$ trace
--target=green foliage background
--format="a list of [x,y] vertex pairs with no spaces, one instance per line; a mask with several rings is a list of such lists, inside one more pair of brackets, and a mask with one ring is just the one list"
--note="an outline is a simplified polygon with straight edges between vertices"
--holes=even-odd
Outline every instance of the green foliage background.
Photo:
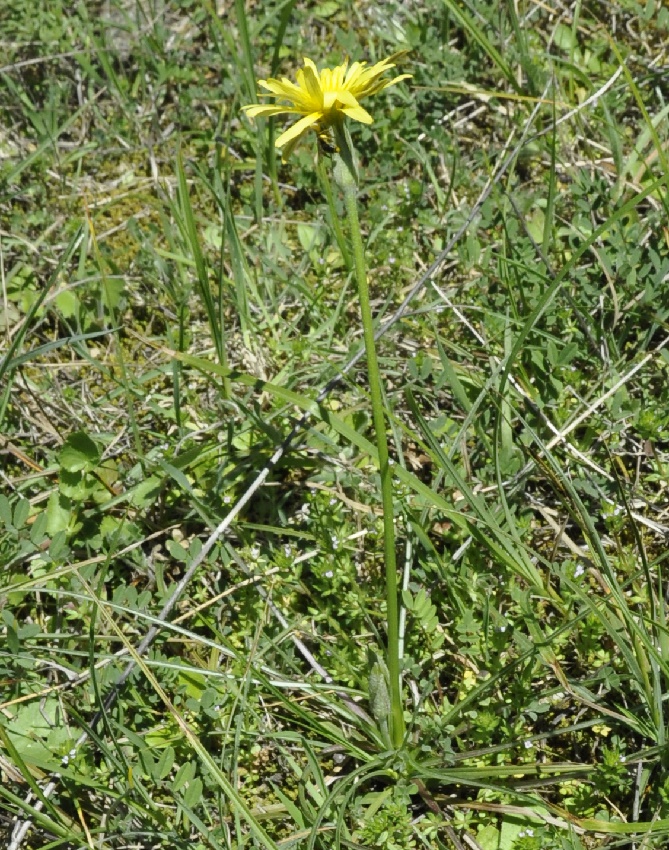
[[[358,847],[523,850],[664,846],[669,827],[666,694],[669,670],[665,572],[669,446],[668,339],[669,10],[659,1],[562,4],[476,0],[220,2],[209,0],[4,1],[0,10],[0,477],[0,838],[8,848]],[[380,506],[364,361],[349,363],[362,344],[355,288],[332,222],[344,217],[340,197],[331,211],[315,166],[315,137],[283,165],[272,143],[283,124],[246,120],[239,107],[257,99],[255,79],[293,73],[307,55],[323,66],[360,58],[373,63],[398,50],[410,50],[401,68],[414,78],[368,103],[375,123],[350,129],[361,160],[360,204],[375,315],[388,325],[379,342],[396,479],[407,741],[399,752],[389,747],[381,689],[385,621]],[[306,409],[311,413],[264,482],[205,556],[168,617],[160,613],[218,525],[245,494]],[[158,633],[142,656],[132,654],[156,624]],[[131,657],[136,667],[114,692]]]

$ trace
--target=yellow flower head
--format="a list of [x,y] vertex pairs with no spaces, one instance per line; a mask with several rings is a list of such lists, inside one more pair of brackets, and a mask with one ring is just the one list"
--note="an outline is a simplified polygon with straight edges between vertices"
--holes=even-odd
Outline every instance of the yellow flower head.
[[319,71],[311,59],[304,58],[304,67],[296,72],[297,85],[285,77],[278,79],[259,80],[259,85],[269,93],[288,102],[287,104],[255,104],[242,107],[250,117],[293,114],[304,116],[276,139],[275,147],[285,147],[283,154],[284,161],[303,135],[313,128],[320,135],[334,125],[341,124],[345,115],[364,124],[372,124],[373,118],[358,102],[363,98],[377,93],[413,75],[402,74],[392,79],[380,80],[381,76],[396,65],[394,60],[405,54],[403,50],[368,68],[365,62],[355,62],[348,68],[348,60],[333,69],[325,68]]

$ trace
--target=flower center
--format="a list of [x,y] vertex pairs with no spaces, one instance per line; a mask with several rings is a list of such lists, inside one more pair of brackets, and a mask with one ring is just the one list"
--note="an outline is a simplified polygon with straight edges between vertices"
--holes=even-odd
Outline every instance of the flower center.
[[328,91],[324,91],[323,96],[323,111],[331,111],[334,107],[335,109],[338,102],[341,103],[344,101],[340,98],[341,90],[339,89]]

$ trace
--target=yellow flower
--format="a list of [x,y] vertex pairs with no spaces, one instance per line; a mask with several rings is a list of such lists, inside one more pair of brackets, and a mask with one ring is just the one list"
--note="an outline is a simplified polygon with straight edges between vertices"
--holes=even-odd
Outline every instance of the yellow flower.
[[297,85],[285,77],[278,79],[259,80],[259,85],[272,95],[288,102],[287,104],[253,104],[242,107],[250,117],[293,114],[304,116],[278,137],[275,143],[276,147],[285,147],[283,154],[284,161],[304,134],[313,128],[320,135],[334,125],[341,125],[345,116],[366,124],[372,124],[373,118],[358,102],[363,98],[377,93],[413,75],[402,74],[392,79],[380,80],[381,76],[396,65],[394,60],[404,55],[406,51],[402,51],[368,68],[366,62],[355,62],[348,68],[348,60],[333,69],[325,68],[319,71],[311,59],[304,58],[304,67],[297,71]]

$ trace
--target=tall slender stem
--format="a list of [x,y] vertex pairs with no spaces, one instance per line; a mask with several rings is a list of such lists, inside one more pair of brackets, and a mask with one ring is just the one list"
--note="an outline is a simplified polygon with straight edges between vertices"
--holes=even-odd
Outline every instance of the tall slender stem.
[[373,419],[380,470],[384,534],[384,552],[386,583],[387,629],[387,662],[391,706],[390,731],[393,744],[397,749],[402,745],[404,734],[404,724],[400,678],[399,651],[399,614],[392,483],[381,382],[375,345],[373,323],[363,246],[357,207],[357,187],[355,177],[342,157],[337,159],[336,170],[337,181],[343,190],[352,246],[365,344]]
[[323,156],[319,150],[318,157],[318,170],[320,179],[325,193],[329,211],[331,223],[339,249],[347,269],[351,270],[352,266],[352,262],[341,226],[338,213],[335,204],[331,183],[325,161]]

